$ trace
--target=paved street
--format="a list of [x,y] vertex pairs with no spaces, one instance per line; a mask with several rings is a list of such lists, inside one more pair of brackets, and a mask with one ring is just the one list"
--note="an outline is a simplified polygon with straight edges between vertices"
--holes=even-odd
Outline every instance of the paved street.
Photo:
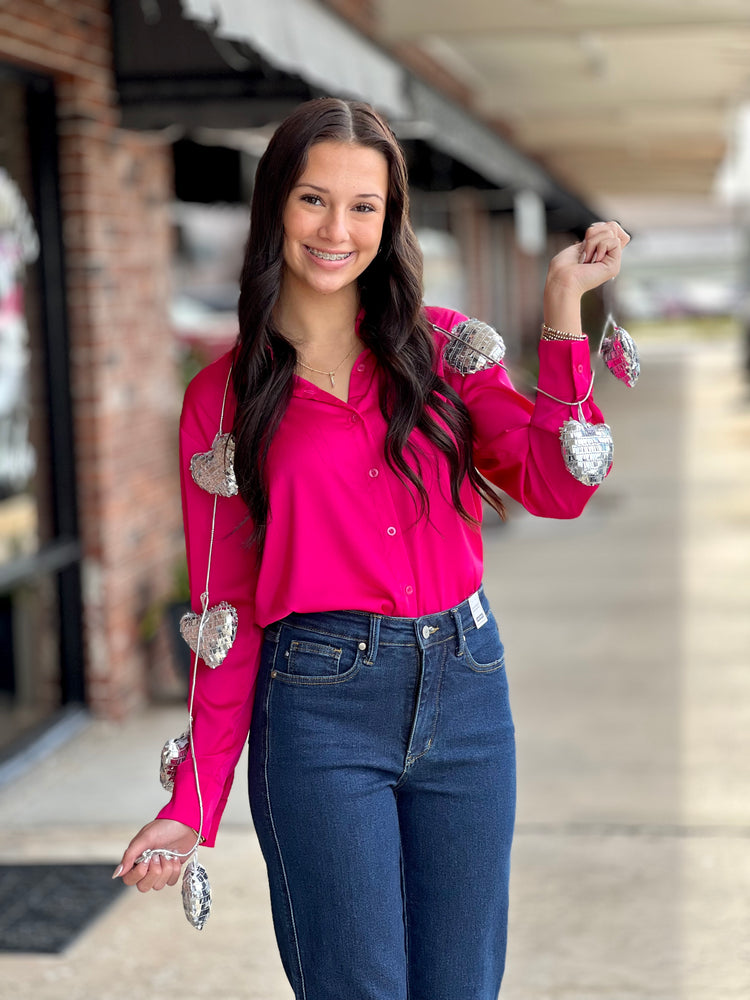
[[[742,378],[738,346],[729,340],[699,341],[674,335],[667,341],[642,342],[643,375],[632,392],[600,372],[596,393],[615,435],[615,471],[582,518],[572,522],[537,521],[514,509],[507,525],[486,528],[486,587],[504,632],[519,746],[519,818],[515,845],[508,969],[502,1000],[746,1000],[750,993],[750,669],[750,394]],[[200,935],[187,925],[175,890],[143,897],[131,890],[61,956],[0,955],[2,996],[40,1000],[198,1000],[290,1000],[273,941],[264,874],[239,777],[216,849],[202,854],[214,888],[214,911]],[[121,727],[95,721],[28,773],[0,787],[0,861],[107,861],[114,866],[127,839],[164,801],[157,777],[159,747],[183,728],[183,709],[172,706],[153,710]]]

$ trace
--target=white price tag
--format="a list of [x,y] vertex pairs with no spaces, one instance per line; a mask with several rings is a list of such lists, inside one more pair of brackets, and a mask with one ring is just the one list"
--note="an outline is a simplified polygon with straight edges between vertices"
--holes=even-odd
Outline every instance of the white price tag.
[[477,628],[481,628],[488,620],[487,616],[481,604],[478,592],[476,592],[470,596],[469,601],[470,608],[474,622]]

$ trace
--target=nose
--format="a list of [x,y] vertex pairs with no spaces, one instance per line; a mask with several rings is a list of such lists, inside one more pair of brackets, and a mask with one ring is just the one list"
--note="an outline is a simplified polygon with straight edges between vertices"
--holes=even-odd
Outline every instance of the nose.
[[332,207],[326,214],[322,222],[319,230],[321,237],[333,244],[340,244],[345,243],[348,239],[348,230],[346,223],[345,210],[338,210]]

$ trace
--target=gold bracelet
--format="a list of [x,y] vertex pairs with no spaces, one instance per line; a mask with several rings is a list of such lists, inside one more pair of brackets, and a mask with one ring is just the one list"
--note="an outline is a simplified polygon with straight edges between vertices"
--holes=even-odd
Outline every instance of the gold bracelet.
[[576,334],[551,328],[544,322],[541,328],[541,339],[545,340],[566,341],[582,341],[587,339],[586,334]]

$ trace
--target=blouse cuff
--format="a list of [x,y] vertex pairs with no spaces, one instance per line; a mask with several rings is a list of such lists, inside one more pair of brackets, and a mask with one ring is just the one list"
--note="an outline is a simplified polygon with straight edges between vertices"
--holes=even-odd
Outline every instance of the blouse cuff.
[[[200,827],[200,806],[197,799],[192,757],[188,757],[176,770],[174,788],[171,800],[158,812],[158,818],[173,819],[193,828],[197,831]],[[201,791],[204,809],[204,819],[202,833],[206,847],[214,847],[221,817],[225,807],[232,782],[230,777],[226,783],[221,785],[216,779],[208,777],[202,772],[201,777]]]
[[573,404],[582,401],[589,391],[591,383],[591,369],[590,348],[588,340],[562,341],[539,340],[539,366],[538,387],[544,393],[548,393],[567,403]]

